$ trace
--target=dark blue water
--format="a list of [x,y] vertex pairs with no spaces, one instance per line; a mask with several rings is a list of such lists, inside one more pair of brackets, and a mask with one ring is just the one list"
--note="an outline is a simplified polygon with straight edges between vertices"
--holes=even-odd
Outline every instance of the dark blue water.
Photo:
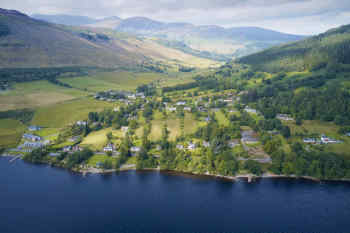
[[64,170],[49,167],[26,164],[21,161],[9,164],[7,159],[0,157],[0,233],[103,233],[126,232],[177,232],[181,233],[192,232],[287,232],[350,232],[350,185],[343,183],[328,183],[320,184],[307,181],[265,179],[252,184],[244,182],[233,182],[205,178],[177,176],[152,172],[144,173],[128,172],[106,176],[92,175],[85,177],[72,174]]

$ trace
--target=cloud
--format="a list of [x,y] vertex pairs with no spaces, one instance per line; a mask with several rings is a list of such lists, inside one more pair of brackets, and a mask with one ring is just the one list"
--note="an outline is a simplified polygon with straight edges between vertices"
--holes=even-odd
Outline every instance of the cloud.
[[220,25],[228,27],[239,26],[257,26],[274,29],[285,32],[303,34],[313,34],[322,32],[332,27],[350,23],[349,17],[350,9],[350,0],[146,0],[86,0],[82,1],[70,0],[1,0],[1,7],[15,9],[31,14],[35,13],[50,14],[66,14],[83,15],[98,18],[112,16],[119,16],[125,18],[135,16],[143,16],[162,21],[187,22],[200,25],[210,24],[211,25]]

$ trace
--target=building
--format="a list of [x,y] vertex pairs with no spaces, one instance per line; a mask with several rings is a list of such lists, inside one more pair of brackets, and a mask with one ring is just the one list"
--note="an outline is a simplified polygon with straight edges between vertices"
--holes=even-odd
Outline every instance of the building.
[[186,105],[186,102],[184,101],[180,101],[175,104],[178,106],[182,106]]
[[321,138],[321,143],[325,144],[338,143],[338,141],[334,139],[327,137],[324,135],[322,135]]
[[348,136],[350,137],[350,132],[349,132],[345,135]]
[[175,107],[168,107],[167,110],[171,112],[173,112],[177,110],[177,108]]
[[302,142],[310,144],[314,144],[318,141],[316,139],[312,138],[306,138],[302,140],[304,141]]
[[43,139],[39,136],[38,136],[31,134],[23,134],[23,138],[27,140],[34,141],[32,142],[40,141]]
[[190,142],[187,148],[188,150],[192,150],[196,149],[196,145],[194,143]]
[[77,120],[76,125],[81,126],[87,126],[87,121],[78,121]]
[[130,151],[136,153],[141,151],[141,148],[139,147],[134,146],[130,148]]
[[126,126],[122,126],[124,127],[121,127],[121,129],[123,132],[127,132],[129,129],[130,128]]
[[104,152],[112,152],[116,149],[115,148],[114,144],[110,143],[105,147],[104,148]]
[[67,146],[63,147],[63,152],[70,152],[72,150],[72,146]]
[[237,140],[233,140],[228,142],[228,146],[231,148],[233,148],[239,145],[239,141]]
[[209,116],[204,119],[206,122],[210,122],[211,118]]
[[184,111],[192,112],[191,111],[191,107],[184,107]]
[[25,142],[24,144],[19,147],[22,148],[29,148],[33,149],[40,148],[44,147],[44,144],[40,142]]
[[294,119],[290,116],[287,114],[277,114],[276,118],[280,120],[287,121],[294,121]]
[[247,105],[244,110],[245,111],[248,113],[257,114],[257,110],[252,108],[249,108]]
[[241,137],[241,142],[247,144],[251,144],[258,143],[259,141],[256,136],[256,133],[254,131],[250,130],[246,131],[241,132],[242,138]]
[[207,147],[206,148],[210,147],[210,142],[206,141],[203,141],[203,147]]
[[177,144],[176,147],[178,150],[183,150],[184,148],[184,146],[180,144]]
[[33,132],[34,131],[38,131],[42,128],[39,126],[30,126],[29,125],[28,130]]

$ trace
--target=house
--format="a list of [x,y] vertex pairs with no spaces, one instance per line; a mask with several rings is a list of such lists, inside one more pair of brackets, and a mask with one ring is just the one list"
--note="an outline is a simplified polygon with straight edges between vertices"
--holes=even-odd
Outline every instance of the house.
[[228,142],[228,146],[231,148],[233,148],[239,145],[239,141],[237,140],[233,140]]
[[110,143],[105,147],[104,148],[104,152],[113,152],[115,150],[115,146],[111,143]]
[[277,114],[276,118],[280,120],[287,121],[293,121],[294,119],[287,114]]
[[157,151],[159,151],[163,148],[159,145],[157,145],[156,148]]
[[136,97],[138,97],[144,99],[145,98],[145,94],[142,92],[138,93],[136,93]]
[[231,99],[224,99],[223,102],[228,103],[232,103],[234,101]]
[[73,146],[72,149],[73,153],[74,152],[82,151],[84,149],[78,146]]
[[119,110],[118,106],[117,108],[116,106],[113,110],[114,112],[118,112]]
[[180,101],[175,104],[178,106],[182,106],[186,105],[186,102],[184,101]]
[[322,135],[321,138],[321,143],[326,144],[334,143],[338,143],[338,141],[334,139],[327,137],[324,135]]
[[69,139],[70,142],[75,142],[79,140],[80,138],[80,136],[75,136]]
[[177,111],[175,110],[178,108],[175,107],[168,107],[167,110],[171,112]]
[[27,140],[33,141],[33,142],[37,141],[41,141],[43,139],[39,136],[38,136],[31,134],[23,134],[23,138]]
[[183,150],[184,148],[184,146],[180,144],[177,144],[176,147],[178,150]]
[[184,111],[192,112],[191,111],[191,107],[184,107]]
[[247,105],[244,110],[245,111],[248,113],[257,114],[257,110],[252,108],[249,108]]
[[81,126],[87,126],[87,121],[78,121],[77,120],[76,125]]
[[345,135],[350,137],[350,132],[346,133],[347,134]]
[[126,126],[122,126],[124,127],[121,127],[121,129],[123,132],[127,132],[129,129],[130,128]]
[[139,147],[134,146],[130,148],[131,153],[132,152],[136,152],[134,153],[139,152],[141,151],[141,148]]
[[26,142],[21,146],[19,147],[24,148],[30,148],[34,149],[35,148],[40,148],[44,147],[44,144],[40,142]]
[[259,141],[256,136],[256,133],[255,132],[251,130],[249,130],[241,132],[242,137],[241,140],[242,143],[249,144],[258,143]]
[[302,142],[310,144],[314,144],[318,141],[316,139],[312,138],[306,138],[302,140],[304,141]]
[[37,131],[41,129],[41,127],[39,126],[29,126],[28,129],[30,131]]
[[67,146],[63,147],[63,152],[70,152],[72,150],[72,146]]
[[187,148],[189,150],[193,150],[197,147],[196,146],[194,143],[190,142]]
[[135,94],[131,94],[126,97],[129,99],[136,99],[136,95]]
[[204,119],[206,122],[210,122],[211,118],[209,116]]
[[97,168],[101,168],[103,165],[103,163],[101,162],[97,162],[96,165]]
[[60,153],[49,153],[49,156],[52,157],[56,157],[60,156]]
[[206,148],[210,147],[210,142],[206,141],[203,141],[203,147],[207,147]]

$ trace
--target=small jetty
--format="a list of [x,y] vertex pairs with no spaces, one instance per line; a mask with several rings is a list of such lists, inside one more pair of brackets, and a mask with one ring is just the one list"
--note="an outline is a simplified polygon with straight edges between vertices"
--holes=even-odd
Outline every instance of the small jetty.
[[9,161],[11,163],[17,160],[18,159],[19,159],[24,155],[18,155],[14,157]]

